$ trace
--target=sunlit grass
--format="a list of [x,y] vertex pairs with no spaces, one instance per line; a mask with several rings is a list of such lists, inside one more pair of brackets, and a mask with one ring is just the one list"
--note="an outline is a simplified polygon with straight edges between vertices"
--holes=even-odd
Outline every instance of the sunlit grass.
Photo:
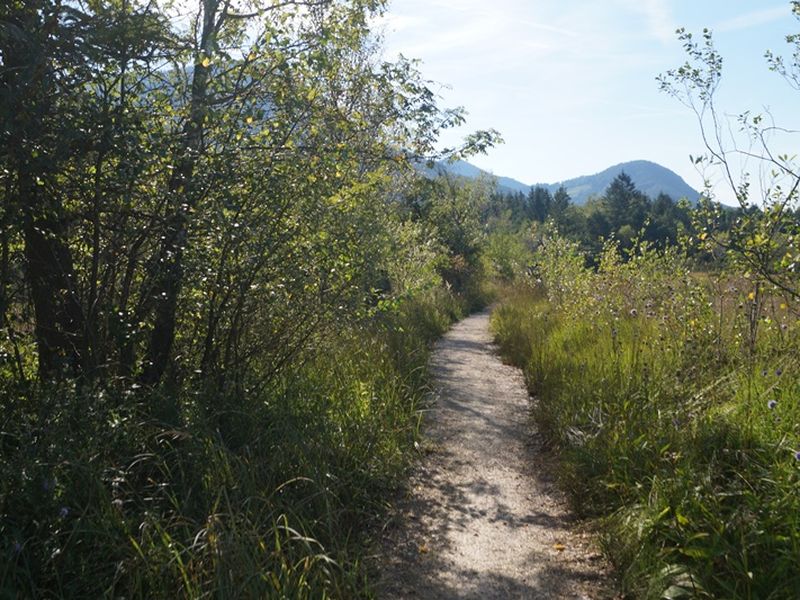
[[765,300],[756,317],[759,324],[754,352],[749,343],[752,298],[747,289],[727,290],[728,298],[721,301],[706,278],[664,278],[669,270],[652,268],[665,258],[646,254],[628,263],[602,266],[600,272],[570,281],[563,302],[547,290],[548,276],[557,270],[544,264],[544,287],[524,287],[509,295],[493,316],[494,331],[508,359],[524,368],[529,385],[537,400],[535,414],[544,432],[562,456],[562,481],[578,511],[603,523],[605,550],[617,566],[625,590],[640,598],[718,597],[723,598],[796,598],[800,585],[800,404],[797,399],[799,376],[796,324],[786,304],[773,311]]

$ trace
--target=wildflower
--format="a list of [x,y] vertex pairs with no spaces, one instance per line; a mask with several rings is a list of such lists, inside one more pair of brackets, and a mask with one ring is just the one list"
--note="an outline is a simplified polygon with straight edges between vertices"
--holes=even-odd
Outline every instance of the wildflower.
[[47,478],[49,479],[45,479],[42,483],[42,488],[44,492],[48,493],[52,492],[55,488],[55,480],[51,478]]
[[768,373],[767,369],[763,369],[761,373],[762,375],[762,376],[766,377],[768,374]]
[[22,544],[15,540],[12,545],[12,550],[15,555],[19,555],[23,549]]
[[630,310],[630,314],[632,317],[636,317],[638,314],[638,313],[637,309],[633,308]]
[[778,404],[776,400],[770,400],[768,403],[768,407],[770,410],[774,410]]
[[784,331],[788,330],[788,325],[786,323],[782,323],[780,327],[782,331]]
[[62,506],[59,511],[59,515],[61,519],[65,519],[69,514],[69,508],[65,506]]
[[777,376],[781,376],[783,371],[782,368],[778,368],[775,373],[776,375]]
[[795,460],[800,461],[800,451],[796,451],[794,454],[794,456]]

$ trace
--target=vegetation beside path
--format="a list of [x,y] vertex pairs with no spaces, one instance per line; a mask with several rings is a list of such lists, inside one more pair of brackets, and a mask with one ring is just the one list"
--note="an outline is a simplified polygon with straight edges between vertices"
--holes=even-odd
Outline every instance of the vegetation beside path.
[[453,149],[436,151],[439,132],[465,122],[462,109],[444,109],[412,59],[385,60],[373,27],[387,6],[382,0],[107,1],[13,0],[0,8],[0,598],[349,598],[369,595],[367,526],[380,514],[413,448],[429,343],[476,301],[481,276],[478,207],[489,193],[489,184],[464,185],[419,174],[419,164],[481,152],[498,138],[492,131],[475,133]]
[[623,261],[614,244],[608,245],[597,270],[586,268],[576,245],[556,236],[544,241],[537,255],[538,278],[510,293],[493,315],[493,329],[507,359],[523,368],[531,391],[537,398],[535,414],[540,426],[563,460],[561,480],[581,514],[600,519],[605,533],[604,548],[617,567],[625,590],[638,598],[796,598],[800,583],[800,428],[800,404],[797,397],[800,378],[800,343],[796,303],[776,292],[765,294],[757,282],[747,277],[692,275],[677,248],[660,253],[643,243]]

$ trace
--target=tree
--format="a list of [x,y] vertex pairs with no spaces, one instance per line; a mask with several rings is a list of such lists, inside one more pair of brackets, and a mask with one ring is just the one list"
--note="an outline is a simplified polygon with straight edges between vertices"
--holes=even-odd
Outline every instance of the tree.
[[[108,185],[107,168],[118,168],[125,149],[118,145],[131,118],[140,113],[127,102],[125,73],[131,62],[151,57],[154,40],[163,34],[160,20],[148,6],[132,11],[124,4],[38,2],[11,2],[0,14],[0,51],[2,55],[0,107],[4,171],[3,288],[3,320],[8,328],[12,299],[8,297],[12,238],[20,231],[24,250],[22,263],[33,306],[39,374],[44,380],[68,373],[86,375],[94,368],[97,349],[96,323],[101,302],[99,282],[101,215]],[[85,273],[71,241],[82,226],[87,224],[90,265]]]
[[[740,263],[746,271],[758,276],[754,293],[758,297],[762,283],[766,282],[793,298],[800,297],[796,272],[800,259],[800,248],[797,244],[798,223],[792,214],[800,195],[800,168],[795,157],[775,151],[775,136],[788,132],[774,124],[769,116],[744,112],[737,117],[738,128],[730,127],[717,104],[716,93],[722,77],[723,59],[714,46],[711,31],[704,29],[699,43],[692,34],[682,29],[677,32],[689,59],[683,66],[666,72],[658,78],[662,90],[679,100],[695,114],[704,143],[706,154],[691,159],[701,170],[714,169],[722,173],[726,186],[739,204],[738,216],[730,229],[723,232],[721,225],[727,218],[726,213],[718,203],[707,203],[699,214],[699,241],[712,254],[716,246],[726,251],[729,258]],[[769,68],[784,77],[793,89],[800,90],[800,35],[789,35],[786,39],[793,51],[788,59],[767,51],[766,55]],[[750,171],[740,167],[740,158],[756,164],[762,185],[753,187]],[[800,2],[794,1],[791,5],[794,16],[800,20]],[[715,198],[715,190],[707,183],[705,193],[709,199]]]
[[615,232],[626,225],[636,231],[643,226],[649,201],[646,196],[638,190],[630,177],[623,171],[612,182],[606,190],[602,199],[603,206],[611,229]]
[[[441,157],[434,148],[440,130],[463,122],[463,110],[439,110],[436,96],[411,60],[383,61],[369,27],[370,19],[384,7],[381,1],[300,0],[280,3],[197,0],[194,20],[185,21],[154,2],[39,2],[12,2],[0,15],[2,154],[2,228],[0,314],[9,339],[34,327],[40,378],[68,377],[148,387],[197,380],[213,387],[255,388],[271,378],[321,331],[344,318],[358,318],[370,302],[391,233],[400,231],[393,220],[392,184],[419,159]],[[493,132],[477,132],[447,155],[479,151],[496,138]],[[26,377],[26,358],[16,354],[20,380]],[[32,319],[24,313],[33,304]]]
[[545,222],[550,214],[552,206],[553,199],[548,189],[541,186],[535,186],[529,191],[528,198],[528,215],[530,219],[541,222]]
[[553,196],[551,206],[552,208],[551,213],[555,215],[561,215],[568,209],[571,204],[571,198],[563,185],[558,188]]

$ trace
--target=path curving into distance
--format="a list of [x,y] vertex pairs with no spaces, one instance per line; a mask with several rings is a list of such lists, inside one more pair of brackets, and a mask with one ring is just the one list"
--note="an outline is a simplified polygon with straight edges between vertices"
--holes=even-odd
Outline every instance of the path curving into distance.
[[459,322],[438,343],[430,360],[436,398],[426,417],[426,454],[411,478],[408,494],[398,502],[396,517],[386,529],[382,546],[384,557],[378,598],[389,600],[415,598],[428,600],[461,599],[596,599],[612,597],[607,591],[605,566],[600,555],[588,548],[588,536],[574,532],[573,520],[551,476],[553,459],[544,452],[529,417],[529,398],[520,370],[501,363],[489,332],[488,310]]

